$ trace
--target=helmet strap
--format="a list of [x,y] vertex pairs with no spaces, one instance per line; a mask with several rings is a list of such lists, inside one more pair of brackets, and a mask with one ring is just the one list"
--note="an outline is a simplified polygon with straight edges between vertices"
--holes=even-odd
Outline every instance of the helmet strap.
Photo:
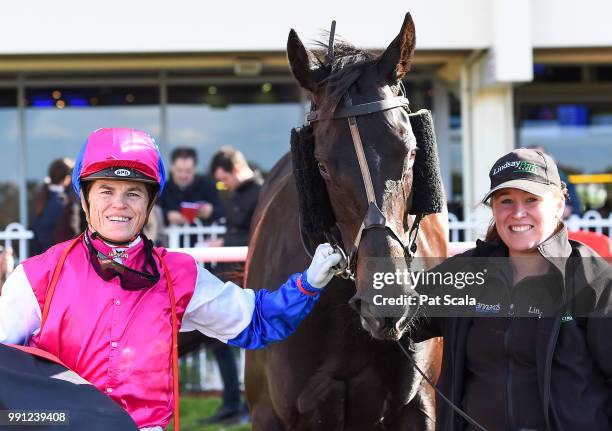
[[98,232],[94,231],[90,224],[89,227],[92,230],[91,239],[99,238],[106,243],[112,246],[116,246],[120,247],[125,246],[125,247],[132,243],[140,234],[140,232],[131,238],[125,241],[118,242],[107,238],[102,235]]

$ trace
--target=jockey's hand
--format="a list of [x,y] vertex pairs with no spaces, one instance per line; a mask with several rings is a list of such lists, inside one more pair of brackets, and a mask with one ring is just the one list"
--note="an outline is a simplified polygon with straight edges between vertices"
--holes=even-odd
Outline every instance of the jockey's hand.
[[318,246],[315,252],[311,263],[306,272],[307,281],[312,286],[319,289],[325,287],[334,275],[335,271],[331,268],[336,265],[341,261],[342,257],[329,243],[323,243]]

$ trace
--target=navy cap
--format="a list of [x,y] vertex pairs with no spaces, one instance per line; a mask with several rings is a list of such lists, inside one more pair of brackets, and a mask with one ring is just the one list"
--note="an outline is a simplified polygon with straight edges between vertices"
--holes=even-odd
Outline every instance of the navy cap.
[[553,159],[548,155],[538,150],[521,148],[513,151],[503,156],[495,162],[489,174],[490,180],[490,191],[482,198],[482,203],[486,202],[495,191],[505,188],[515,188],[540,196],[544,195],[554,189],[561,189],[563,188],[557,167]]

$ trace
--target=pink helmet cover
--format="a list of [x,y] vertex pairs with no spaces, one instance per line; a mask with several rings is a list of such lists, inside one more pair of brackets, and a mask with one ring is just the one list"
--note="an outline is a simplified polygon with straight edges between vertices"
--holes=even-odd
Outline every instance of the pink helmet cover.
[[76,162],[73,174],[73,185],[78,195],[80,191],[80,181],[97,172],[110,167],[135,169],[145,176],[154,180],[160,185],[160,193],[164,186],[165,180],[165,171],[159,150],[152,137],[145,132],[127,128],[102,128],[91,133],[82,148]]

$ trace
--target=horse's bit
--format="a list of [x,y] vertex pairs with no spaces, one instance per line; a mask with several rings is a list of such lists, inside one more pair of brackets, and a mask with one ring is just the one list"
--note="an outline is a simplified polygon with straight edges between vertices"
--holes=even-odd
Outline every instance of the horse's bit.
[[330,232],[325,233],[326,238],[338,252],[342,255],[343,259],[340,264],[335,267],[336,274],[348,279],[354,280],[354,270],[358,250],[361,239],[365,230],[376,228],[387,228],[401,245],[407,259],[411,259],[416,250],[416,238],[420,221],[422,216],[417,215],[409,233],[409,246],[405,244],[401,237],[387,220],[377,204],[369,169],[365,155],[356,117],[367,115],[400,107],[408,110],[409,102],[405,96],[398,96],[357,105],[353,105],[348,92],[344,97],[345,106],[338,109],[330,116],[323,116],[321,111],[315,110],[310,112],[307,116],[307,121],[311,123],[318,121],[347,118],[352,138],[366,192],[368,203],[368,208],[353,242],[352,248],[348,254]]

